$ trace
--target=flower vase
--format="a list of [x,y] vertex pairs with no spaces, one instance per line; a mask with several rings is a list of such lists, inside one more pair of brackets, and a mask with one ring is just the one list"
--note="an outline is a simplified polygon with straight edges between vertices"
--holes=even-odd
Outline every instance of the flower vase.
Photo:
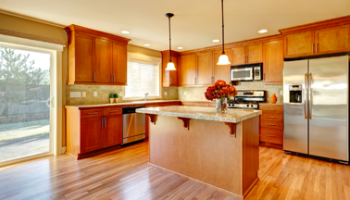
[[219,112],[222,113],[227,113],[227,98],[224,98],[220,99],[216,99],[216,112],[219,113]]
[[216,111],[217,113],[221,112],[221,103],[222,105],[221,101],[222,103],[221,99],[216,99]]

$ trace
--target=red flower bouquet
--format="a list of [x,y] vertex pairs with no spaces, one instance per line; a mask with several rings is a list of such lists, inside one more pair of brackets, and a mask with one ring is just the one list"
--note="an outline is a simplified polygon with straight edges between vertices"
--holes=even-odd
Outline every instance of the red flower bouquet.
[[224,98],[224,97],[228,98],[229,97],[233,97],[237,95],[237,91],[235,87],[233,86],[228,85],[225,81],[221,80],[219,80],[211,86],[207,88],[206,93],[205,91],[205,96],[207,100],[220,99]]

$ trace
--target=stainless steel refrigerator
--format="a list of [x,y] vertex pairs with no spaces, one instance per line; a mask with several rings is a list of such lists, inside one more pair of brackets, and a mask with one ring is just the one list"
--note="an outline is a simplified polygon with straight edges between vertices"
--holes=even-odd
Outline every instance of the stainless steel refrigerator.
[[340,56],[291,61],[284,61],[284,68],[283,89],[284,123],[284,139],[283,147],[285,151],[307,154],[314,156],[327,158],[338,161],[342,163],[349,163],[349,132],[348,128],[349,122],[349,57],[348,55]]

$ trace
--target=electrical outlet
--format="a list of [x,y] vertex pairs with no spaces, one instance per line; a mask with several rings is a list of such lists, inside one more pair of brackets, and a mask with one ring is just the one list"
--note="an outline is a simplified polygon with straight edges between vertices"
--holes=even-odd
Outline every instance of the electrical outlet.
[[164,95],[167,96],[167,92],[165,90]]
[[70,92],[70,98],[77,98],[81,97],[81,92]]
[[185,90],[184,95],[186,95],[186,91]]
[[83,92],[82,95],[82,97],[86,97],[86,92]]
[[280,95],[283,96],[283,91],[280,91]]
[[94,95],[94,97],[97,97],[97,92],[95,90]]

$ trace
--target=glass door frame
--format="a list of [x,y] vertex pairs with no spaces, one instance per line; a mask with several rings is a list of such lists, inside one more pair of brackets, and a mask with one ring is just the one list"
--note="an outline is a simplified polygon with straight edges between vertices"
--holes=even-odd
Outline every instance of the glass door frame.
[[50,54],[50,64],[51,62],[50,71],[50,135],[50,148],[49,152],[14,159],[0,162],[0,166],[11,164],[45,156],[54,155],[59,155],[63,154],[65,150],[62,146],[62,136],[63,130],[62,115],[63,111],[62,94],[62,88],[63,84],[62,75],[62,54],[64,46],[62,45],[44,42],[27,39],[4,35],[0,35],[0,47],[4,47],[8,48],[24,50],[45,53]]

